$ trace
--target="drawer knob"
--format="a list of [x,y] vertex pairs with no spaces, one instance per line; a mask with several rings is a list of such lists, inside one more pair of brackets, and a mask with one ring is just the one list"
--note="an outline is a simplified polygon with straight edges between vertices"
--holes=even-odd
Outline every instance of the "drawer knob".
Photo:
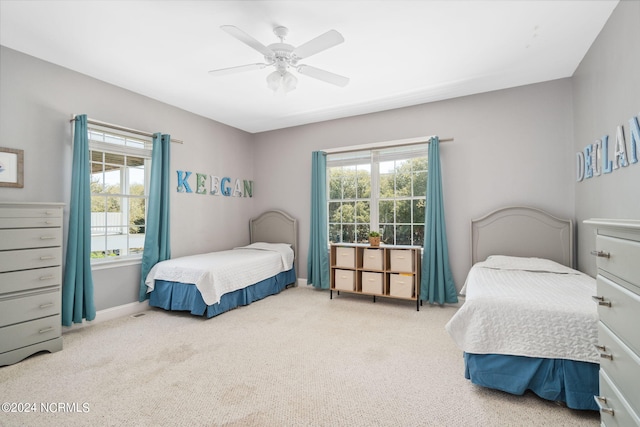
[[41,255],[40,260],[48,260],[55,259],[55,257],[53,256],[42,256]]
[[606,413],[612,416],[614,415],[614,410],[611,408],[605,406],[603,406],[607,404],[607,401],[606,397],[602,396],[594,396],[595,401],[599,409],[602,413]]
[[592,296],[592,299],[597,302],[599,306],[611,307],[612,305],[610,301],[606,301],[604,297],[600,296]]
[[54,236],[42,236],[41,235],[40,240],[51,240],[57,238]]
[[49,327],[39,330],[39,333],[42,334],[53,331],[53,327]]
[[38,279],[42,281],[47,280],[53,279],[55,277],[52,275],[48,275],[46,276],[42,276]]
[[48,302],[50,303],[45,303],[40,305],[39,308],[42,309],[48,308],[54,305],[52,302]]
[[612,354],[601,352],[600,354],[600,358],[611,360],[613,360],[613,358]]
[[607,258],[607,259],[611,257],[610,253],[602,251],[591,251],[590,254],[596,256],[596,257]]

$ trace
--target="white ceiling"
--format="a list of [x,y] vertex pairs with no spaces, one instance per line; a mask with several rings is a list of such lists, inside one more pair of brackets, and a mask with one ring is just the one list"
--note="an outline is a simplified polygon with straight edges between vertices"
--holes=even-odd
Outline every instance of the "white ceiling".
[[[0,44],[246,131],[253,133],[507,88],[571,76],[619,1],[615,0],[562,0],[374,1],[94,1],[34,1],[0,0]],[[279,41],[272,31],[277,25],[290,28],[286,42],[296,47],[333,28],[344,36],[345,42],[300,62],[351,78],[344,89],[298,74],[298,88],[285,96],[276,96],[268,89],[265,80],[271,68],[220,77],[209,76],[208,70],[264,61],[262,55],[220,29],[220,25],[235,25],[265,45]]]

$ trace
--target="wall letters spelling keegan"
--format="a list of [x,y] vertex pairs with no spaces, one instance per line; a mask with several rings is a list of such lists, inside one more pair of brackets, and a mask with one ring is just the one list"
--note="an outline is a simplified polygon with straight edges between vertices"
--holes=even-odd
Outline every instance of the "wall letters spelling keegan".
[[586,178],[590,178],[604,174],[608,174],[617,169],[638,163],[638,154],[640,142],[640,132],[639,115],[629,119],[629,136],[630,142],[628,151],[625,139],[624,130],[622,125],[617,127],[615,144],[612,146],[613,154],[610,158],[609,140],[609,136],[605,135],[591,144],[585,147],[583,152],[576,152],[577,178],[577,182],[581,182]]
[[[196,173],[196,187],[195,194],[201,194],[220,195],[230,197],[247,197],[252,198],[253,186],[253,181],[247,180],[235,179],[233,186],[231,183],[231,178],[227,177],[220,178],[218,176]],[[177,170],[177,192],[186,193],[194,193],[190,184],[189,179],[193,172]],[[209,191],[207,191],[207,181],[209,181]]]

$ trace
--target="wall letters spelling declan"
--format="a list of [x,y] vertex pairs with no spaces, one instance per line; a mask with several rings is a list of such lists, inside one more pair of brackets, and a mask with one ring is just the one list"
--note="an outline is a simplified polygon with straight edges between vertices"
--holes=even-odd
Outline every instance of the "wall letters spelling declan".
[[577,170],[577,182],[590,178],[604,174],[608,174],[615,170],[634,164],[638,164],[638,156],[640,141],[640,132],[639,115],[629,119],[629,147],[628,151],[625,139],[624,129],[622,125],[618,126],[616,132],[616,138],[611,150],[609,147],[609,135],[605,135],[591,144],[585,147],[583,152],[576,152]]

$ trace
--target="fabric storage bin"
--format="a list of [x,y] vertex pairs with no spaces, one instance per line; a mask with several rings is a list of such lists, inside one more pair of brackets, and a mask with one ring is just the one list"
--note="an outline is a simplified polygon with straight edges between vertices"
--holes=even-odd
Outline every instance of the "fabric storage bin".
[[355,271],[351,270],[335,270],[334,285],[336,290],[340,290],[355,291]]
[[335,266],[340,267],[355,268],[355,248],[351,247],[336,247],[336,255]]
[[397,250],[390,250],[390,267],[392,271],[397,272],[413,272],[414,265],[412,256],[413,252],[410,250],[395,249]]
[[363,266],[362,264],[363,269],[376,270],[383,270],[383,250],[379,249],[364,249],[363,252]]
[[365,293],[377,294],[381,295],[383,292],[383,273],[366,272],[362,272],[362,292]]
[[413,298],[414,276],[410,274],[390,274],[390,296],[405,298]]

